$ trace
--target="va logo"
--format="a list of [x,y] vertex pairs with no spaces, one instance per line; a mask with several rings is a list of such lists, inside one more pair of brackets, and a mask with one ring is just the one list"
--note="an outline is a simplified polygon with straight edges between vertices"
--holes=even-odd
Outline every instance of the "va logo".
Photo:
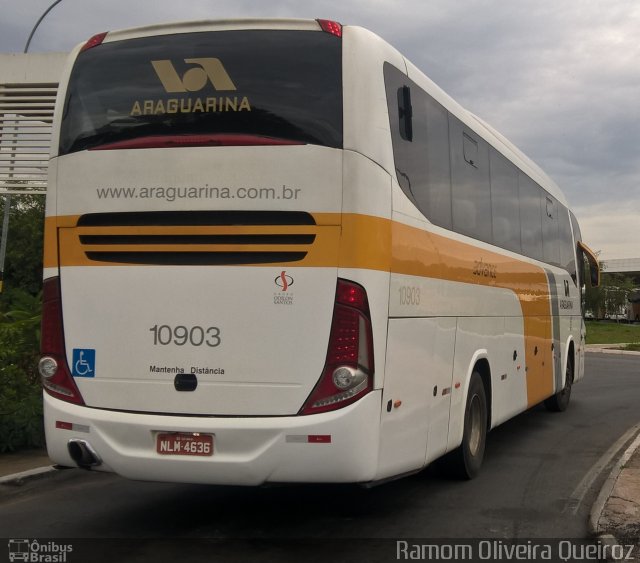
[[202,90],[210,82],[217,91],[233,91],[237,89],[221,62],[218,58],[193,58],[184,60],[185,63],[196,66],[186,71],[181,78],[170,60],[162,60],[150,61],[164,88],[167,93],[175,93],[196,92]]

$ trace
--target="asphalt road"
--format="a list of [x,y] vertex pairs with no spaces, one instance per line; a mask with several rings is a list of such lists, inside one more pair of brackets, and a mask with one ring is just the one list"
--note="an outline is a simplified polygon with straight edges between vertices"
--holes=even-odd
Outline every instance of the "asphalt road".
[[[586,378],[574,387],[571,405],[565,413],[550,413],[538,406],[490,432],[482,475],[470,482],[451,481],[431,467],[420,474],[371,489],[348,486],[284,486],[264,488],[243,488],[132,482],[115,476],[72,469],[19,487],[0,487],[0,536],[7,538],[74,538],[78,543],[75,555],[99,544],[99,553],[118,550],[118,561],[179,560],[193,545],[217,552],[220,557],[210,560],[229,560],[242,553],[242,560],[280,561],[289,559],[324,560],[321,548],[329,539],[346,560],[387,560],[390,542],[375,544],[364,541],[369,538],[493,538],[499,541],[517,538],[586,538],[588,513],[628,431],[640,422],[640,356],[587,355]],[[128,542],[83,542],[77,538],[130,538]]]

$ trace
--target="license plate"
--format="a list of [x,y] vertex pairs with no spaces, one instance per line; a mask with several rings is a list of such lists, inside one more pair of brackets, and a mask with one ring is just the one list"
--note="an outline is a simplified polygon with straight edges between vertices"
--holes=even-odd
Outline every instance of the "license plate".
[[158,454],[163,455],[202,456],[213,456],[213,435],[208,434],[170,433],[161,433],[157,435],[156,449]]

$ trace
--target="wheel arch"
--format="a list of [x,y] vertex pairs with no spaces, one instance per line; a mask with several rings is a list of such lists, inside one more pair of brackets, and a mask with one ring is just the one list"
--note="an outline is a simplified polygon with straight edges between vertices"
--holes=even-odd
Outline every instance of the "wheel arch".
[[[487,402],[487,430],[492,429],[492,391],[491,370],[488,358],[486,356],[481,358],[477,359],[471,372],[471,373],[478,372],[481,378],[485,390],[485,394]],[[471,378],[470,374],[469,380]]]
[[573,373],[574,381],[576,376],[575,371],[575,367],[576,359],[575,355],[576,351],[574,340],[572,335],[569,336],[565,345],[565,349],[564,360],[562,364],[562,380],[561,378],[562,388],[566,384],[566,380],[567,366],[570,365]]
[[[478,372],[480,376],[484,386],[487,403],[487,411],[488,429],[492,428],[492,393],[493,387],[491,381],[491,366],[488,355],[487,349],[479,349],[472,356],[467,366],[461,386],[462,393],[454,392],[456,396],[451,406],[450,417],[450,426],[449,437],[447,445],[447,451],[452,451],[461,445],[463,437],[464,414],[472,376],[474,372]],[[458,391],[458,381],[455,388]]]
[[[491,369],[486,350],[475,353],[468,365],[463,392],[458,394],[458,400],[462,403],[461,418],[455,421],[460,423],[456,430],[455,437],[450,435],[450,449],[440,462],[441,466],[453,476],[464,479],[472,479],[479,473],[484,455],[487,434],[491,427],[491,414],[492,394]],[[468,403],[471,397],[479,397],[481,389],[484,396],[484,406],[477,410],[479,403]],[[474,412],[479,416],[485,416],[484,426],[473,421],[476,417]],[[473,428],[482,429],[476,433]],[[467,421],[467,412],[471,413]]]

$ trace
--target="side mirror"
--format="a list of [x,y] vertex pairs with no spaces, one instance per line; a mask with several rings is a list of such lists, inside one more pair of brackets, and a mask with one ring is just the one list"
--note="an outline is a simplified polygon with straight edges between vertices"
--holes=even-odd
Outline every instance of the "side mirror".
[[577,245],[579,249],[587,260],[589,265],[590,283],[592,287],[598,287],[600,284],[600,268],[597,257],[593,251],[581,241],[578,241]]

